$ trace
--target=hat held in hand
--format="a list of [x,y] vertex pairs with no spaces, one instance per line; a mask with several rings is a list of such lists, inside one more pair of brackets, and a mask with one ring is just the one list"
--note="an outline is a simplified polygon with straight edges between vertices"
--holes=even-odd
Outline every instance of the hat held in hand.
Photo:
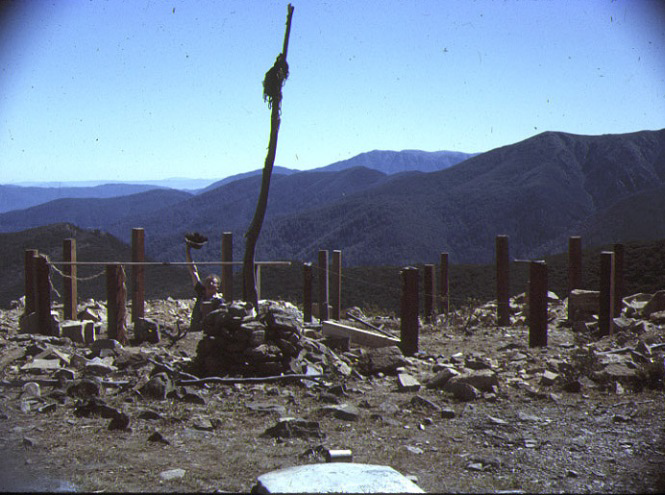
[[185,234],[185,240],[188,245],[195,249],[200,249],[208,240],[208,238],[197,232],[194,232]]

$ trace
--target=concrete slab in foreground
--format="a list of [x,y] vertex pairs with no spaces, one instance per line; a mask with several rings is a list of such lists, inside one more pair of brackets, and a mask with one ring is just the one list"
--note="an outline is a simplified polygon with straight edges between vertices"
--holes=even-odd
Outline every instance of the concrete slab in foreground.
[[274,471],[262,475],[257,478],[257,484],[252,488],[252,493],[261,494],[290,493],[425,493],[420,487],[394,469],[388,466],[338,462],[297,466]]

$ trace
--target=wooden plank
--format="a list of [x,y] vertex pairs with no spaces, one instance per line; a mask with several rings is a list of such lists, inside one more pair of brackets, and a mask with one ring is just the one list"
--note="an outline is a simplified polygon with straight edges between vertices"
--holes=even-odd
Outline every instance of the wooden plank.
[[326,320],[322,325],[322,331],[323,335],[343,337],[349,337],[353,343],[370,347],[383,347],[396,345],[400,345],[400,339],[388,337],[380,334]]

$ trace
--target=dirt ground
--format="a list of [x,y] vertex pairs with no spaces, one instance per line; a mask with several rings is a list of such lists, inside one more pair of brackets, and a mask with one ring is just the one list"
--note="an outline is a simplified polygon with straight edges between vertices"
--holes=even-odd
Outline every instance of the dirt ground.
[[[50,374],[28,375],[19,369],[26,359],[11,359],[8,352],[27,342],[17,340],[20,308],[0,313],[0,427],[3,464],[0,491],[172,492],[249,492],[263,473],[292,466],[325,461],[326,449],[349,449],[355,462],[391,466],[431,493],[553,493],[656,493],[665,491],[665,404],[662,381],[654,386],[597,386],[579,373],[581,389],[567,392],[560,382],[545,386],[540,375],[556,362],[580,367],[579,350],[585,342],[568,327],[550,323],[548,347],[529,349],[528,328],[521,322],[505,328],[480,324],[469,327],[467,318],[452,319],[420,327],[419,353],[402,369],[424,385],[418,390],[401,390],[394,374],[365,376],[355,373],[345,380],[332,375],[319,382],[210,384],[190,387],[173,397],[162,400],[146,399],[127,387],[103,387],[99,400],[129,416],[128,428],[109,429],[109,419],[94,414],[84,418],[74,414],[78,403],[56,386],[43,385],[31,408],[25,406],[26,390],[14,382],[48,378]],[[499,379],[499,388],[474,400],[463,401],[444,390],[424,386],[444,364],[458,364],[470,356],[489,360]],[[145,343],[130,350],[152,356],[167,356],[182,363],[193,357],[202,334],[191,333],[171,346],[168,338],[155,345]],[[268,433],[281,417],[301,418],[317,425],[311,431],[278,436]],[[182,315],[175,302],[154,304],[149,312],[154,317],[174,320]],[[624,347],[632,341],[605,338],[604,349]],[[329,406],[352,405],[357,414],[337,414]],[[384,319],[384,328],[399,334],[397,321]],[[119,381],[131,371],[127,368],[110,377]]]

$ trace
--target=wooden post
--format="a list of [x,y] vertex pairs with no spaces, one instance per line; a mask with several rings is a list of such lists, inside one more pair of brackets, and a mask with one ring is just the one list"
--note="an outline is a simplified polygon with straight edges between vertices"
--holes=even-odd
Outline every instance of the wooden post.
[[258,308],[258,297],[254,275],[254,259],[256,247],[267,209],[270,182],[276,156],[278,136],[281,118],[282,85],[288,76],[287,51],[292,17],[294,9],[290,3],[288,6],[286,28],[282,53],[277,58],[273,66],[266,74],[264,81],[264,100],[267,100],[271,109],[271,122],[268,149],[263,169],[261,187],[254,216],[245,235],[246,243],[245,253],[243,261],[243,299]]
[[[64,273],[63,284],[64,288],[63,301],[63,315],[65,320],[77,320],[77,266],[74,264],[64,265]],[[63,240],[63,261],[73,263],[77,262],[76,242],[75,238],[71,238]]]
[[625,248],[623,244],[615,244],[613,249],[614,253],[614,307],[613,316],[618,318],[621,314],[623,302],[625,282],[624,279],[624,258]]
[[568,294],[573,290],[582,288],[582,244],[580,236],[569,236],[568,261]]
[[599,332],[601,337],[613,334],[614,294],[614,252],[605,251],[600,253],[601,258],[600,263],[599,319]]
[[232,232],[224,232],[222,235],[222,244],[221,251],[222,261],[230,264],[228,264],[222,265],[221,273],[222,285],[222,293],[227,302],[231,302],[234,300],[233,285],[233,267],[230,263],[233,261],[233,244],[232,240],[233,236]]
[[[145,287],[144,276],[145,270],[144,265],[132,265],[132,321],[136,329],[139,320],[145,316]],[[134,228],[132,231],[132,262],[145,262],[145,253],[144,228]]]
[[333,277],[332,286],[332,319],[339,321],[341,314],[342,267],[342,252],[339,250],[334,250],[332,254],[332,272]]
[[497,310],[497,322],[498,326],[510,326],[510,305],[509,301],[510,291],[510,270],[509,247],[509,237],[501,234],[496,237],[496,266]]
[[261,265],[259,264],[255,264],[255,282],[257,300],[258,302],[261,298]]
[[439,282],[440,286],[440,313],[448,315],[449,310],[449,256],[447,252],[442,252],[440,255],[440,278]]
[[25,314],[27,315],[36,311],[36,260],[39,255],[37,250],[33,249],[26,249],[24,253],[24,275],[25,297]]
[[329,319],[328,311],[329,297],[328,272],[328,250],[319,250],[318,257],[318,276],[319,296],[318,300],[319,320],[322,321]]
[[36,302],[37,319],[38,323],[39,333],[43,335],[52,335],[51,300],[50,269],[46,255],[39,255],[36,260],[36,291],[37,295]]
[[419,303],[418,298],[418,270],[414,267],[406,267],[401,271],[402,285],[401,308],[401,341],[400,345],[402,352],[406,355],[412,355],[418,352],[419,325],[418,318]]
[[[573,290],[582,288],[582,246],[581,237],[577,236],[569,236],[568,261],[568,297]],[[568,312],[568,320],[572,322],[570,299],[569,297]]]
[[529,284],[529,301],[528,305],[529,317],[529,347],[547,346],[547,267],[544,261],[530,261]]
[[106,269],[107,299],[107,330],[109,339],[115,339],[123,345],[127,343],[127,339],[125,330],[126,320],[126,305],[125,301],[126,297],[125,274],[123,266],[118,264],[107,264]]
[[436,309],[435,301],[436,299],[435,274],[434,275],[435,268],[433,264],[425,264],[424,269],[424,307],[425,317],[428,322],[431,322]]
[[312,264],[308,262],[303,264],[303,285],[304,283],[303,292],[303,321],[311,324],[312,318]]

